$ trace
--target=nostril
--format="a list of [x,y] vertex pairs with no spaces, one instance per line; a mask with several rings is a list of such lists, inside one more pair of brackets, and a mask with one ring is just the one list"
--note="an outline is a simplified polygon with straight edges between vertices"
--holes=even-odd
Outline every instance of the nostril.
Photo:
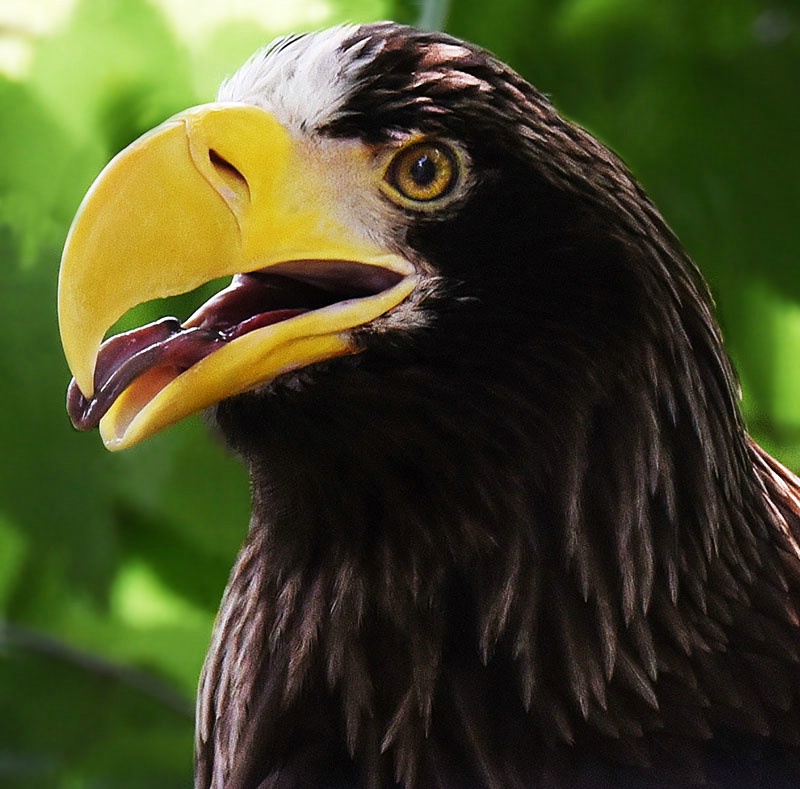
[[228,186],[237,194],[242,195],[248,199],[250,198],[249,186],[246,179],[238,169],[221,155],[213,149],[209,149],[209,160],[214,169],[224,182]]

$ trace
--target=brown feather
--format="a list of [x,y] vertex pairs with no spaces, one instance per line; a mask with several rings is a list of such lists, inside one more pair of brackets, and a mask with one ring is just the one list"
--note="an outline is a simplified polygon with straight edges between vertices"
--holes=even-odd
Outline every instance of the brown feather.
[[[383,24],[355,28],[343,51],[358,55],[357,86],[337,117],[314,133],[382,145],[404,130],[459,141],[469,153],[475,183],[467,199],[442,215],[422,214],[396,240],[397,247],[434,274],[404,306],[410,325],[378,321],[354,335],[364,353],[284,376],[262,390],[223,402],[213,414],[223,433],[248,466],[253,483],[253,519],[222,604],[199,690],[196,786],[207,789],[324,785],[374,787],[735,787],[800,786],[800,481],[747,438],[738,410],[737,387],[702,280],[657,211],[621,162],[590,135],[560,118],[543,96],[489,54],[445,36]],[[314,38],[299,38],[278,46],[306,46]]]

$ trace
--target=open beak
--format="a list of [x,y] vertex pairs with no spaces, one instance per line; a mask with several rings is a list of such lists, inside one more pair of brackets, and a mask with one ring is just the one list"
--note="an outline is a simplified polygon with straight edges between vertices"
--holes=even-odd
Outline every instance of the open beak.
[[[325,174],[314,170],[287,130],[268,111],[242,104],[208,104],[184,112],[140,138],[111,161],[91,187],[77,213],[63,252],[59,284],[59,320],[64,353],[75,378],[68,399],[72,420],[83,429],[98,425],[107,448],[123,449],[192,413],[223,399],[253,389],[287,371],[356,351],[349,332],[383,315],[406,299],[417,283],[410,262],[366,240],[339,221]],[[225,275],[235,275],[230,287],[218,294],[182,324],[171,318],[102,342],[109,329],[128,310],[146,301],[186,292]]]

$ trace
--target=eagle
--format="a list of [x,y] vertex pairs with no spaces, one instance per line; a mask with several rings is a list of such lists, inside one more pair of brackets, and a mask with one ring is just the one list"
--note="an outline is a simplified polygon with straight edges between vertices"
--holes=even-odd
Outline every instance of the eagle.
[[[202,410],[250,472],[253,515],[221,604],[198,689],[195,757],[196,789],[263,789],[282,787],[596,787],[800,787],[800,481],[748,437],[738,406],[738,383],[723,345],[706,284],[664,220],[622,161],[590,134],[558,115],[547,98],[490,53],[452,37],[386,22],[283,37],[255,55],[223,84],[216,102],[188,109],[138,139],[106,165],[82,202],[65,245],[59,283],[59,327],[71,372],[67,409],[78,429],[98,428],[109,450],[126,448],[188,415]],[[114,323],[136,305],[195,289],[222,276],[231,281],[186,319],[168,317],[104,340]]]

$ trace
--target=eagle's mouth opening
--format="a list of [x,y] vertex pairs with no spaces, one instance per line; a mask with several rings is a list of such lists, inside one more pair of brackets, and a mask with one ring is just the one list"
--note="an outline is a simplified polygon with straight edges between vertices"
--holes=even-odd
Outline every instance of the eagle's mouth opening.
[[95,428],[120,394],[136,380],[147,375],[148,398],[214,351],[246,334],[318,309],[376,295],[392,287],[404,278],[403,274],[382,267],[347,261],[293,261],[274,265],[268,269],[234,276],[229,286],[212,297],[183,323],[173,317],[167,317],[107,339],[100,348],[95,368],[94,393],[89,399],[79,389],[74,379],[70,382],[67,399],[68,412],[75,427],[83,431]]

